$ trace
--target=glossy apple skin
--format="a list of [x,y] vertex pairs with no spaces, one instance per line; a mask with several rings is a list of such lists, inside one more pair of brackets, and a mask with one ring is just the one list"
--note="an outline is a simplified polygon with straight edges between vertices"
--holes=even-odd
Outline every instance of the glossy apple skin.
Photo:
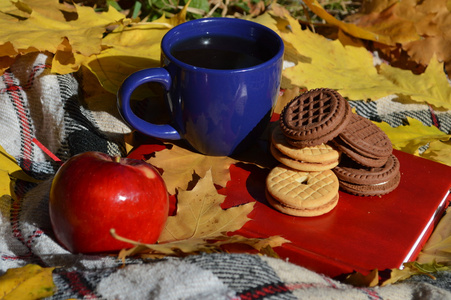
[[88,253],[109,252],[132,247],[131,244],[116,240],[110,234],[110,229],[114,228],[117,234],[126,238],[144,243],[155,243],[164,228],[168,215],[169,206],[168,193],[163,179],[154,167],[143,161],[125,158],[121,158],[119,163],[114,158],[106,154],[98,152],[86,152],[74,156],[61,166],[53,180],[49,197],[49,210],[52,227],[55,235],[60,244],[73,253]]

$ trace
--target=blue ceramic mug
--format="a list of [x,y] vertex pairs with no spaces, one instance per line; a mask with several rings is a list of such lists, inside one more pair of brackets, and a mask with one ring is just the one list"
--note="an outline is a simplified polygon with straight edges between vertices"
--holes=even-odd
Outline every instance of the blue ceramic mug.
[[[240,19],[224,18],[206,18],[183,23],[170,30],[163,38],[161,44],[161,68],[144,69],[130,75],[122,84],[118,93],[118,103],[121,114],[131,127],[144,134],[161,139],[174,140],[184,139],[197,151],[206,155],[227,156],[247,148],[258,139],[269,122],[278,96],[281,78],[284,48],[283,41],[274,31],[257,23]],[[172,120],[170,124],[154,124],[138,117],[130,108],[130,98],[133,91],[139,86],[150,81],[162,84],[165,90]]]

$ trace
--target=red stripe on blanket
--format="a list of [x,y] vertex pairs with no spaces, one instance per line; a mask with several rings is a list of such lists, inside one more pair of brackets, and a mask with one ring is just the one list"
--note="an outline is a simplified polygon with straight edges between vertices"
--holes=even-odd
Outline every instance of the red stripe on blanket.
[[430,112],[433,125],[439,129],[440,129],[440,123],[436,114],[431,105],[429,103],[428,108],[429,106],[429,112]]
[[15,109],[17,116],[19,120],[19,124],[21,131],[21,157],[23,161],[22,168],[27,171],[31,170],[32,154],[33,150],[32,145],[32,128],[30,119],[28,114],[22,97],[20,88],[12,88],[17,86],[14,82],[13,74],[9,70],[3,74],[3,75],[9,96]]
[[24,255],[18,256],[16,256],[2,255],[1,259],[4,260],[29,260],[34,257],[32,253],[31,252],[29,253]]
[[25,244],[25,240],[23,236],[19,227],[20,223],[19,222],[19,218],[21,210],[21,202],[18,198],[12,203],[10,211],[10,220],[14,237],[16,238],[24,244]]
[[361,288],[360,290],[367,295],[369,300],[382,300],[383,298],[378,294],[376,290],[368,288]]
[[72,272],[68,272],[60,275],[64,276],[69,282],[70,287],[72,291],[83,297],[83,299],[98,299],[98,298],[94,292],[84,283],[82,278],[79,273],[78,273],[74,271]]
[[52,65],[40,64],[33,67],[33,70],[30,75],[28,79],[27,83],[24,88],[26,89],[30,89],[36,77],[37,72],[40,70],[50,69]]
[[[312,288],[322,288],[343,289],[342,287],[338,286],[331,280],[325,277],[327,283],[307,283],[307,282],[284,284],[285,283],[269,284],[262,286],[257,287],[247,291],[243,292],[236,298],[234,300],[240,299],[241,300],[246,300],[259,299],[270,296],[289,292],[297,290],[304,290]],[[369,300],[381,300],[383,299],[376,290],[368,288],[355,288],[355,290],[363,293],[367,296]]]
[[33,142],[45,153],[52,159],[59,164],[61,165],[64,163],[61,160],[46,147],[40,142],[35,138],[33,138]]
[[243,292],[239,295],[237,299],[245,300],[258,299],[274,295],[281,294],[297,290],[301,290],[313,288],[337,288],[337,286],[330,281],[327,280],[328,284],[320,283],[292,283],[288,284],[282,283],[277,283],[269,284],[257,287],[247,291]]
[[241,293],[238,297],[238,299],[245,300],[257,299],[265,297],[272,295],[277,295],[277,294],[289,292],[290,289],[284,284],[283,283],[280,283],[276,284],[269,284],[262,286],[260,286],[251,290]]
[[15,85],[13,86],[9,86],[6,88],[4,88],[0,89],[0,93],[4,93],[11,92],[15,91],[22,90],[22,87],[20,86]]

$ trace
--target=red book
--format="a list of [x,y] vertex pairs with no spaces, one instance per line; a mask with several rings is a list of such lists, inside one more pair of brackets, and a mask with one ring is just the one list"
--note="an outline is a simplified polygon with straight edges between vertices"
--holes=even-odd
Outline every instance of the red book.
[[[253,201],[257,202],[250,216],[251,220],[238,232],[244,236],[264,238],[278,234],[292,242],[274,249],[281,257],[306,268],[333,277],[355,271],[365,274],[376,268],[380,270],[402,267],[403,263],[415,259],[451,200],[450,192],[451,186],[451,167],[395,150],[394,153],[400,161],[401,181],[397,189],[387,195],[370,197],[354,196],[340,191],[338,205],[330,212],[321,216],[308,218],[288,216],[273,209],[265,199],[265,179],[269,171],[249,164],[239,163],[230,167],[231,179],[225,188],[221,188],[218,192],[227,196],[223,206],[225,208]],[[128,157],[139,159],[163,147],[149,144],[141,146],[134,150]]]

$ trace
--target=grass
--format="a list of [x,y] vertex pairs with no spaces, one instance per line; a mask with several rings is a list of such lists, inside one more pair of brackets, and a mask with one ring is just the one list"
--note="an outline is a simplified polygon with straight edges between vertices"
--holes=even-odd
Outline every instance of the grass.
[[[337,19],[342,20],[349,15],[355,14],[359,9],[363,0],[354,1],[346,0],[318,0],[322,7]],[[291,15],[299,20],[304,23],[323,23],[323,20],[314,15],[302,1],[303,0],[278,0],[278,3],[282,5],[289,11]]]
[[[188,0],[75,0],[76,3],[94,7],[99,11],[106,10],[109,4],[133,19],[138,18],[145,21],[152,21],[164,14],[170,16],[178,12],[181,8],[185,6]],[[234,16],[239,17],[245,15],[257,15],[264,12],[265,8],[271,4],[273,0],[191,0],[187,18],[194,19],[209,16],[219,17],[220,16]],[[317,0],[327,11],[337,19],[342,20],[347,16],[356,13],[364,0]],[[324,22],[311,12],[303,2],[302,0],[276,0],[279,4],[284,6],[291,14],[294,17],[304,24],[319,24]],[[63,0],[70,3],[73,0]]]

